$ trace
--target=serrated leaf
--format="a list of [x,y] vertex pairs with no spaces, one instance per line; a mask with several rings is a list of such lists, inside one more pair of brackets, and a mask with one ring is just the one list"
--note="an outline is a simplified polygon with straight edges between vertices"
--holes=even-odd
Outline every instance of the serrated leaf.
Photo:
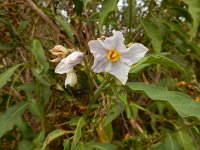
[[65,32],[73,43],[75,42],[75,41],[74,37],[72,33],[73,33],[70,25],[67,21],[68,20],[66,20],[60,16],[56,16],[55,18],[56,20],[64,30]]
[[200,0],[183,0],[188,6],[188,10],[191,15],[193,20],[192,27],[190,31],[190,34],[192,40],[195,36],[196,37],[197,32],[199,27],[200,21]]
[[183,93],[175,91],[169,91],[166,89],[156,86],[154,86],[137,82],[130,82],[126,84],[132,91],[145,94],[153,100],[162,101],[168,102],[176,111],[181,117],[195,117],[199,119],[200,119],[200,103],[199,103],[195,101],[189,96]]
[[61,129],[57,129],[48,134],[44,142],[41,150],[45,150],[47,145],[53,141],[54,140],[67,133],[65,132],[67,131],[65,131]]
[[157,52],[161,52],[162,48],[163,39],[158,26],[157,26],[152,22],[145,19],[142,19],[141,22],[148,36],[151,40],[151,42],[155,51]]
[[171,67],[177,70],[182,72],[183,73],[185,72],[184,68],[179,65],[179,64],[172,60],[162,55],[150,55],[148,56],[147,56],[140,60],[137,64],[133,65],[130,71],[130,73],[134,73],[140,69],[141,65],[144,67],[148,66],[148,64],[159,64],[169,67]]
[[40,68],[42,72],[46,73],[49,68],[49,65],[46,59],[44,50],[39,40],[36,39],[31,42],[31,46],[30,49],[32,53],[35,57],[36,61],[37,61],[41,68]]
[[82,135],[82,132],[81,131],[83,126],[86,124],[83,118],[84,117],[81,117],[78,122],[75,132],[73,139],[73,141],[71,147],[72,150],[75,148],[78,142]]
[[117,6],[117,1],[119,0],[104,0],[102,4],[102,8],[100,9],[99,16],[99,24],[98,24],[100,32],[102,31],[102,28],[105,21],[108,16],[111,12],[116,10]]
[[15,105],[14,105],[9,108],[4,112],[0,114],[0,138],[8,131],[12,129],[17,123],[17,122],[21,121],[22,114],[27,107],[29,103],[25,102],[20,102],[22,103],[19,103]]
[[18,64],[6,70],[2,73],[0,75],[0,90],[7,82],[17,69],[19,67],[23,65],[24,64]]

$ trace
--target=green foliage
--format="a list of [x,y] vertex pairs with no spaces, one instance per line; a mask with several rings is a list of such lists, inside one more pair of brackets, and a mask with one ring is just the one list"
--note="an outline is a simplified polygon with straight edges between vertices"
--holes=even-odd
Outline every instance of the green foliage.
[[[1,1],[0,10],[0,111],[0,149],[16,149],[23,150],[40,149],[89,150],[148,149],[152,150],[167,149],[178,150],[199,149],[200,145],[199,127],[200,111],[200,68],[200,42],[199,38],[200,10],[200,0],[160,0],[162,1],[146,0],[141,3],[137,0],[128,0],[124,1],[114,0],[72,0],[46,1],[28,0],[24,2]],[[98,38],[103,39],[111,35],[114,30],[123,32],[125,44],[129,47],[133,42],[141,43],[149,49],[148,54],[137,63],[132,65],[128,75],[128,82],[125,86],[113,76],[108,73],[99,73],[93,72],[92,66],[94,58],[88,46],[88,42]],[[66,74],[55,74],[55,68],[58,64],[48,61],[56,58],[63,59],[62,50],[53,55],[47,51],[56,45],[61,45],[74,51],[78,50],[84,53],[84,58],[82,62],[73,68],[77,76],[77,83],[74,87],[64,86]]]
[[57,129],[48,134],[45,140],[41,149],[41,150],[45,150],[48,144],[52,142],[52,141],[65,134],[66,132],[65,131],[60,129]]
[[113,1],[108,0],[104,0],[102,4],[102,7],[99,12],[99,26],[98,24],[100,32],[102,31],[103,24],[105,23],[106,19],[107,18],[108,18],[110,13],[116,10],[117,4],[117,0],[111,0]]
[[80,139],[82,135],[82,132],[81,131],[85,124],[86,124],[83,118],[81,117],[78,122],[74,135],[73,140],[71,147],[72,150],[76,147],[78,142]]
[[138,71],[143,69],[143,68],[152,64],[160,64],[164,66],[171,67],[181,72],[185,72],[184,68],[179,65],[179,64],[172,60],[160,54],[156,54],[158,55],[150,55],[140,60],[140,62],[139,62],[131,68],[130,73],[135,73],[135,72],[137,73]]
[[192,27],[190,31],[191,38],[192,40],[195,36],[196,37],[197,32],[200,24],[200,11],[199,9],[200,5],[200,1],[198,0],[194,0],[192,1],[188,0],[184,0],[184,1],[188,6],[188,10],[191,15],[193,20]]
[[32,53],[37,61],[38,65],[37,63],[38,66],[37,67],[38,69],[37,70],[38,72],[42,72],[46,73],[49,68],[49,65],[47,61],[46,62],[45,52],[44,54],[44,49],[43,49],[41,44],[39,40],[35,39],[37,40],[33,40],[31,43],[31,45],[30,49]]
[[[73,35],[72,32],[70,25],[68,22],[66,22],[68,21],[63,18],[59,16],[56,16],[55,18],[56,20],[64,30],[70,39],[74,44],[75,40]],[[81,10],[77,10],[78,12]]]
[[12,129],[19,121],[21,121],[22,114],[27,107],[29,103],[25,102],[21,102],[21,103],[16,104],[12,106],[7,110],[3,113],[0,114],[0,138],[8,131]]
[[180,146],[172,135],[168,134],[164,139],[163,143],[157,146],[151,148],[151,150],[170,150],[168,149],[173,150],[181,150],[182,149],[181,146]]
[[153,100],[157,100],[164,101],[168,102],[177,112],[180,116],[185,117],[195,117],[199,119],[200,119],[200,113],[199,108],[200,110],[200,104],[196,102],[190,97],[189,96],[179,92],[175,91],[169,91],[163,88],[149,85],[141,83],[133,82],[127,83],[127,85],[131,90],[132,90],[136,92],[143,92]]
[[153,47],[155,51],[156,52],[160,52],[162,51],[162,47],[163,39],[159,30],[159,27],[155,25],[155,24],[150,21],[144,19],[142,20],[141,21],[141,22],[147,34],[148,35],[152,42]]
[[18,64],[6,70],[2,73],[0,75],[0,88],[2,88],[7,82],[17,69],[19,67],[23,65],[24,64]]

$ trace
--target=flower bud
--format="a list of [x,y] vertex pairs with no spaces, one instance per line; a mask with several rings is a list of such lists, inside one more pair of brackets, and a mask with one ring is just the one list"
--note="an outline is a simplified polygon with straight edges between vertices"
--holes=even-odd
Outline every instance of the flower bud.
[[77,82],[77,76],[75,72],[76,71],[71,71],[73,72],[68,73],[65,81],[65,88],[68,84],[72,87],[74,87]]
[[52,62],[57,63],[55,62],[60,62],[60,60],[67,56],[71,51],[72,53],[72,50],[71,49],[67,49],[61,45],[56,45],[53,49],[49,50],[53,55],[57,57],[58,58],[56,58],[52,60],[49,60]]
[[71,50],[67,49],[61,45],[56,45],[53,49],[49,50],[53,55],[60,57],[65,57],[66,55],[70,53],[70,51]]

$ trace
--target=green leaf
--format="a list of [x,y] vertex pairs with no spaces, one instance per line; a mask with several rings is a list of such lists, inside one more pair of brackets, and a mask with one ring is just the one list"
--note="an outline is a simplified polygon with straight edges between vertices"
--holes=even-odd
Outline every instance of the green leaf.
[[25,109],[27,108],[28,104],[27,102],[22,102],[20,103],[19,103],[10,107],[9,109],[4,112],[0,114],[0,138],[8,131],[12,129],[17,123],[17,122],[21,121],[21,116]]
[[148,96],[153,100],[164,101],[168,102],[177,112],[181,117],[195,117],[199,119],[200,119],[200,103],[199,103],[195,101],[189,96],[179,92],[175,91],[169,91],[166,89],[156,86],[154,86],[137,82],[130,82],[126,84],[129,88],[135,92],[142,93],[146,94]]
[[47,145],[53,141],[54,140],[67,133],[65,132],[67,131],[65,131],[61,129],[57,129],[48,134],[44,142],[41,150],[45,150]]
[[118,150],[118,147],[116,145],[109,143],[101,143],[96,142],[92,143],[88,146],[95,148],[97,150]]
[[84,8],[83,4],[83,0],[73,0],[74,5],[75,5],[74,9],[77,15],[81,14],[83,10],[83,6]]
[[1,42],[0,40],[0,51],[8,51],[14,49],[15,46],[14,43],[9,43]]
[[78,122],[75,132],[73,139],[72,145],[71,148],[73,150],[76,146],[78,142],[81,137],[82,133],[81,131],[83,126],[86,124],[83,118],[84,117],[81,117]]
[[46,59],[44,50],[39,40],[36,39],[31,42],[31,46],[30,49],[32,53],[35,57],[35,59],[36,59],[41,70],[41,72],[42,72],[46,73],[49,68],[49,65]]
[[18,145],[18,150],[32,150],[33,148],[33,146],[31,142],[26,140],[23,140],[19,142]]
[[153,146],[149,149],[153,150],[182,150],[181,146],[180,146],[174,138],[174,137],[169,134],[167,134],[167,135],[164,139],[163,143],[155,147]]
[[162,48],[163,39],[158,26],[157,26],[152,22],[145,19],[142,19],[141,22],[148,36],[151,40],[153,47],[156,52],[161,52]]
[[65,139],[63,143],[64,150],[69,150],[70,148],[71,142],[72,141],[68,140]]
[[190,33],[191,39],[192,39],[197,36],[195,35],[197,34],[200,22],[200,0],[183,0],[188,6],[188,10],[191,15],[193,20],[192,27],[190,31]]
[[28,108],[30,112],[34,115],[38,117],[42,120],[43,120],[45,115],[44,116],[44,111],[38,102],[39,101],[37,101],[32,98],[28,98],[29,105]]
[[147,56],[140,60],[137,64],[133,65],[130,71],[130,73],[138,73],[136,72],[140,69],[142,68],[140,68],[142,64],[143,67],[149,66],[146,64],[161,64],[168,67],[171,67],[183,73],[185,72],[184,68],[179,65],[179,64],[172,60],[160,54],[158,55],[151,55]]
[[178,133],[177,131],[175,135],[178,142],[184,149],[185,150],[189,150],[187,149],[192,150],[196,150],[197,148],[195,145],[194,141],[192,137],[192,135],[190,135],[190,133],[186,130],[188,129],[184,129],[180,130]]
[[120,115],[120,114],[123,110],[124,109],[122,105],[112,105],[108,110],[108,111],[105,116],[103,120],[103,127],[105,127]]
[[42,146],[43,142],[45,138],[45,132],[46,134],[45,130],[42,129],[38,134],[37,132],[37,135],[34,139],[32,143],[38,147]]
[[48,76],[46,75],[48,74],[42,74],[42,73],[37,71],[37,69],[32,69],[32,72],[33,74],[39,82],[45,86],[51,86],[50,81],[48,80],[50,80]]
[[119,0],[104,0],[102,4],[102,8],[100,9],[99,16],[99,24],[98,24],[100,32],[102,31],[103,24],[104,24],[107,17],[108,17],[110,13],[116,10],[117,6],[117,1]]
[[122,93],[122,91],[116,94],[118,95],[120,101],[124,104],[127,118],[130,119],[132,117],[131,112],[127,98],[127,93],[123,91]]
[[2,73],[0,75],[0,90],[7,82],[17,69],[19,67],[23,65],[24,64],[18,64],[6,70]]
[[60,16],[55,16],[56,21],[57,21],[64,30],[65,32],[73,43],[75,42],[75,41],[74,37],[72,33],[73,33],[71,27],[71,25],[66,21],[68,20],[66,20]]
[[40,96],[41,102],[41,106],[43,109],[45,105],[46,107],[46,103],[47,104],[49,100],[51,95],[52,95],[52,92],[50,86],[48,86],[40,85],[40,91],[41,95],[40,93],[41,98]]
[[170,21],[167,20],[163,18],[159,18],[158,20],[163,23],[167,25],[170,29],[173,33],[174,32],[178,33],[179,36],[184,39],[189,39],[189,36],[186,31],[184,31],[182,26],[174,22]]

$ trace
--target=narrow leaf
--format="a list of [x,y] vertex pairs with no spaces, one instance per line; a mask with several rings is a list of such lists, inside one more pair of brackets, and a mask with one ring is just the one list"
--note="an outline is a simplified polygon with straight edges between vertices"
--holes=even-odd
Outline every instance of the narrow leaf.
[[156,100],[165,101],[169,103],[177,112],[181,117],[195,117],[199,119],[200,119],[200,103],[199,103],[195,101],[190,97],[189,96],[179,92],[175,91],[169,91],[166,89],[156,86],[149,85],[141,83],[135,82],[130,82],[126,84],[129,88],[135,92],[143,93],[150,97],[152,100]]
[[40,66],[41,72],[43,71],[45,74],[49,68],[49,65],[46,59],[44,50],[39,40],[36,39],[31,42],[31,46],[30,49],[33,55],[35,56],[36,60]]
[[190,31],[190,34],[192,40],[195,36],[196,38],[196,36],[200,22],[200,0],[183,0],[188,6],[188,10],[191,15],[193,20],[192,27]]
[[83,126],[86,124],[83,118],[84,117],[81,117],[78,122],[75,132],[72,144],[71,149],[73,150],[76,146],[78,142],[81,137],[82,133],[81,131]]
[[65,32],[73,43],[75,42],[75,41],[74,37],[72,33],[73,33],[70,25],[67,21],[68,20],[66,20],[60,16],[56,16],[55,18],[56,20],[64,30]]
[[108,113],[107,111],[105,118],[103,120],[103,127],[105,127],[120,115],[120,114],[123,110],[124,109],[122,105],[114,105],[109,108],[111,109],[108,109]]
[[162,48],[163,39],[158,26],[157,26],[152,22],[145,19],[142,19],[141,22],[148,36],[151,40],[153,47],[156,52],[161,52]]
[[153,146],[149,149],[154,150],[182,150],[181,146],[180,146],[174,138],[174,137],[169,134],[164,138],[164,139],[163,143],[155,147],[156,146]]
[[144,68],[145,67],[149,65],[146,64],[161,64],[168,67],[171,67],[179,71],[184,72],[185,72],[184,68],[179,65],[179,64],[172,60],[166,57],[159,54],[160,55],[150,55],[146,57],[145,57],[131,68],[130,73],[134,73],[139,70],[138,67],[139,69],[142,64]]
[[65,131],[61,129],[57,129],[48,134],[43,144],[43,146],[41,150],[45,150],[46,146],[54,140],[63,135],[66,134],[66,131]]
[[106,19],[111,12],[116,10],[117,6],[117,1],[119,0],[104,0],[102,4],[102,8],[100,9],[99,16],[99,28],[100,32],[101,32],[103,25]]
[[101,143],[95,142],[89,145],[90,146],[98,150],[118,150],[118,147],[116,145],[109,143]]
[[[192,150],[196,150],[197,148],[195,145],[194,140],[190,134],[187,129],[183,129],[181,130],[175,134],[175,136],[178,142],[184,149],[184,150],[188,150],[188,149]],[[180,130],[180,127],[179,128]]]
[[7,82],[14,73],[18,67],[24,65],[22,64],[18,64],[6,70],[2,73],[0,75],[0,88],[2,88]]
[[10,107],[6,112],[0,114],[0,138],[8,131],[12,129],[17,123],[17,122],[21,121],[21,116],[25,109],[27,108],[28,104],[27,102],[23,102],[19,103]]

